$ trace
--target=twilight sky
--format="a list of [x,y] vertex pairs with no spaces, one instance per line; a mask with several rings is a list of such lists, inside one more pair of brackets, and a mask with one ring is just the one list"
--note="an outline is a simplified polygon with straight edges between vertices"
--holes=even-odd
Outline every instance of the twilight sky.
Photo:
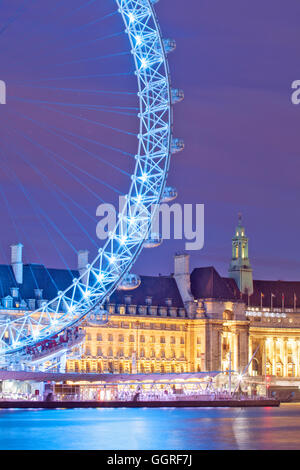
[[[300,6],[298,0],[254,0],[250,2],[214,0],[162,0],[156,7],[164,37],[176,38],[177,50],[169,57],[173,86],[185,89],[185,101],[175,107],[175,136],[185,138],[185,152],[174,156],[168,182],[179,190],[178,203],[205,203],[205,248],[199,252],[191,252],[191,266],[214,265],[222,275],[226,275],[231,253],[231,241],[238,212],[242,212],[250,244],[249,252],[256,279],[300,279],[300,258],[299,245],[300,225],[299,210],[300,192],[299,135],[300,107],[291,104],[291,83],[299,78]],[[81,26],[114,10],[114,2],[110,0],[95,1],[91,7],[82,8],[84,0],[64,0],[60,2],[5,0],[0,4],[0,79],[6,81],[9,92],[7,106],[0,106],[0,160],[1,262],[6,262],[7,247],[12,241],[21,240],[25,246],[25,261],[43,261],[52,266],[63,264],[62,256],[48,248],[49,241],[63,253],[69,265],[75,264],[74,249],[93,246],[94,222],[99,181],[89,175],[108,181],[122,192],[128,181],[125,174],[131,167],[111,146],[134,152],[132,137],[135,131],[136,122],[132,115],[136,106],[134,77],[126,73],[132,70],[126,37],[116,34],[122,29],[120,19],[113,16],[84,30]],[[170,273],[173,269],[173,253],[184,249],[184,241],[165,241],[159,249],[143,251],[134,270],[143,274]],[[117,172],[105,162],[95,164],[95,155],[108,160],[123,170]],[[64,225],[64,235],[73,243],[66,251],[67,244],[54,228]],[[111,94],[99,93],[99,90],[123,90],[116,103]],[[101,197],[109,203],[114,196],[102,185]],[[127,114],[107,112],[117,105],[127,110]],[[72,198],[72,217],[67,225],[63,208],[70,212]],[[88,56],[84,46],[72,47],[75,43],[89,42]],[[39,201],[42,217],[37,215],[33,200]],[[114,33],[112,40],[94,40]],[[78,222],[86,228],[86,233],[78,232]],[[49,14],[50,4],[59,9]],[[86,58],[99,56],[100,63]],[[116,135],[116,127],[127,131]],[[65,77],[83,76],[79,81]],[[98,90],[94,95],[82,90]],[[23,5],[22,15],[17,9]]]

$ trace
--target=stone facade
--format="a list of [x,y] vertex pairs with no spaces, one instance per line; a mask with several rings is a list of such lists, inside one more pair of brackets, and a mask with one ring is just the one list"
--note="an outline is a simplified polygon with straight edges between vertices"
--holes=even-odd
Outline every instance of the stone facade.
[[[242,373],[255,353],[249,369],[250,374],[258,377],[270,375],[282,379],[300,378],[300,282],[268,281],[253,280],[248,253],[248,240],[240,219],[232,243],[232,258],[229,269],[229,278],[221,277],[213,267],[196,268],[190,274],[189,255],[184,253],[175,255],[174,275],[166,276],[140,276],[141,282],[135,290],[118,290],[108,299],[104,308],[108,313],[109,322],[105,325],[97,326],[88,317],[82,325],[86,332],[85,352],[81,359],[68,359],[67,371],[89,372],[126,373],[225,371],[230,369]],[[12,246],[12,265],[0,265],[0,277],[2,293],[0,315],[20,316],[39,307],[45,300],[54,298],[58,284],[62,290],[72,282],[72,276],[76,278],[88,261],[88,251],[80,251],[78,258],[78,270],[70,271],[47,269],[41,265],[22,265],[22,245]]]

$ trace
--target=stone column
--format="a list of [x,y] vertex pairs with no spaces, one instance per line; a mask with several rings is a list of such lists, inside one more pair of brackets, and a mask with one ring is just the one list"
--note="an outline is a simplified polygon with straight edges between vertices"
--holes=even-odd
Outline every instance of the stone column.
[[287,338],[284,338],[283,349],[283,376],[286,377],[287,377],[288,373],[287,372],[287,359],[288,361],[287,352],[288,354],[287,347]]
[[276,376],[277,375],[276,368],[276,358],[277,346],[276,338],[273,338],[273,343],[272,366],[272,375]]
[[295,363],[294,374],[296,378],[298,374],[298,351],[297,338],[294,338],[293,349],[293,362]]
[[233,337],[234,341],[234,362],[233,367],[235,371],[239,371],[239,333],[235,332]]
[[300,351],[299,342],[299,338],[296,338],[296,355],[297,363],[297,367],[296,371],[297,369],[296,376],[299,377],[300,375],[300,366],[299,368],[300,361],[299,363],[300,359]]
[[[253,354],[254,353],[253,348],[253,343],[251,335],[249,338],[249,345],[248,358],[248,362],[250,361]],[[251,377],[253,373],[253,366],[252,368],[253,362],[254,361],[252,361],[249,367],[249,372],[248,372]]]

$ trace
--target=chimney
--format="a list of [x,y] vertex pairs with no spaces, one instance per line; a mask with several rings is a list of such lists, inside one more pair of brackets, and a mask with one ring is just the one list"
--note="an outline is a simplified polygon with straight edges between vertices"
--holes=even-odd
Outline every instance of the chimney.
[[[86,267],[89,261],[89,251],[87,250],[80,250],[78,253],[78,269],[80,276],[86,271]],[[86,282],[86,279],[83,279],[83,282]]]
[[13,245],[11,247],[11,263],[16,281],[19,285],[23,283],[23,271],[22,252],[23,246],[20,242],[19,244]]
[[191,293],[190,273],[189,264],[189,254],[185,253],[179,253],[175,254],[174,261],[174,277],[176,281],[180,294],[189,314],[192,314],[192,310],[194,302],[194,298]]

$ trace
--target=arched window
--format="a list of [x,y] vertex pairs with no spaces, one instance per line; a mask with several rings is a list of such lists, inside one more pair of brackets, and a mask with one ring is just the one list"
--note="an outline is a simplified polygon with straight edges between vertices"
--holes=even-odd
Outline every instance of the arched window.
[[223,313],[223,320],[232,320],[234,319],[234,315],[232,311],[228,310],[225,310]]

